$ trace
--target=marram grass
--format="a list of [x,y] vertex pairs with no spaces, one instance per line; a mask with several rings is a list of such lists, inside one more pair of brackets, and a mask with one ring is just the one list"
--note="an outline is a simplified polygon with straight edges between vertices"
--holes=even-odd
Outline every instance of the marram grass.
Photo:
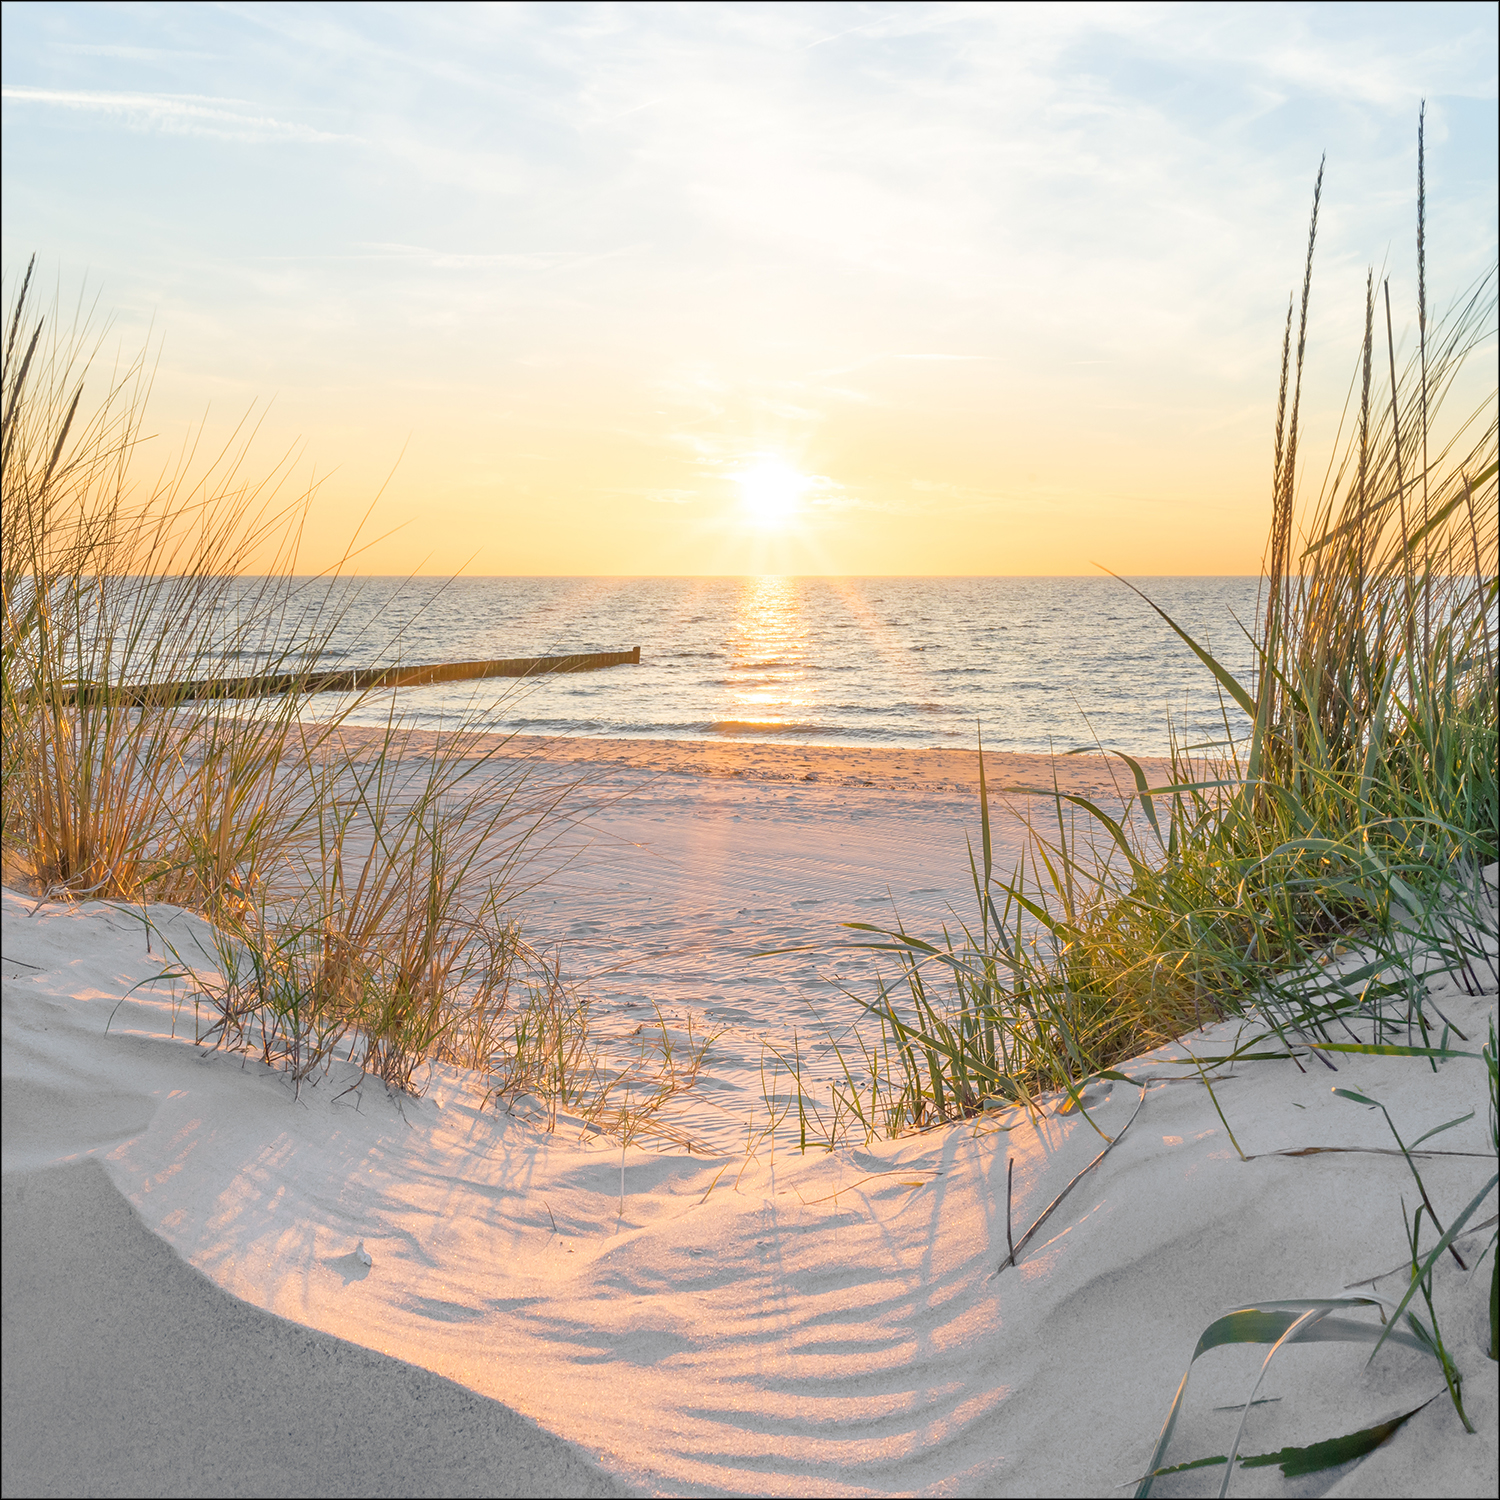
[[[1289,311],[1276,430],[1272,517],[1255,681],[1242,683],[1179,629],[1220,689],[1226,736],[1216,748],[1172,746],[1170,779],[1153,787],[1137,761],[1116,751],[1123,813],[1057,792],[1051,829],[1034,826],[1024,860],[1007,875],[994,869],[981,762],[980,848],[971,851],[975,915],[937,939],[852,922],[849,945],[884,955],[894,967],[871,993],[852,995],[878,1023],[878,1037],[840,1036],[844,1080],[825,1104],[807,1098],[816,1140],[902,1131],[1063,1090],[1075,1099],[1089,1080],[1210,1020],[1253,1012],[1278,1042],[1327,1036],[1342,1015],[1369,1014],[1377,1028],[1430,1024],[1424,989],[1409,972],[1413,938],[1442,953],[1466,987],[1493,981],[1480,932],[1493,922],[1479,872],[1500,854],[1496,719],[1497,511],[1495,390],[1434,447],[1429,432],[1471,355],[1494,344],[1497,278],[1493,269],[1441,319],[1423,323],[1421,348],[1398,373],[1394,346],[1376,351],[1376,287],[1369,277],[1353,425],[1314,500],[1295,515],[1303,337]],[[1370,961],[1341,987],[1313,983],[1330,948],[1359,941]],[[1302,292],[1302,326],[1311,289],[1320,172]],[[1386,352],[1392,388],[1380,392],[1378,352]]]
[[287,461],[258,478],[251,468],[249,419],[222,452],[199,455],[200,441],[151,470],[143,425],[151,380],[146,356],[106,369],[101,335],[37,312],[29,265],[7,311],[3,360],[0,507],[1,662],[0,773],[3,783],[5,878],[61,899],[109,899],[141,912],[152,901],[188,907],[216,924],[210,963],[171,952],[161,978],[190,994],[203,1043],[250,1051],[301,1083],[338,1058],[400,1089],[421,1088],[426,1063],[446,1060],[483,1071],[495,1097],[555,1126],[559,1107],[609,1132],[638,1133],[696,1076],[705,1043],[697,1038],[686,1057],[646,1049],[626,1066],[605,1067],[590,1036],[588,1002],[562,982],[558,962],[531,949],[511,912],[527,882],[526,852],[548,838],[567,785],[541,789],[502,766],[461,715],[434,753],[405,757],[408,735],[393,705],[383,732],[343,735],[348,709],[307,719],[304,691],[271,698],[141,702],[131,687],[239,674],[248,660],[262,673],[307,674],[339,623],[339,576],[297,577],[299,531],[312,495],[292,489]]

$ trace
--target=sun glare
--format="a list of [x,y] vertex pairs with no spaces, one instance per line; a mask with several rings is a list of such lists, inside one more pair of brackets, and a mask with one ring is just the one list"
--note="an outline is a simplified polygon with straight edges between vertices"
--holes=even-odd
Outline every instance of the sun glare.
[[802,493],[808,482],[807,478],[780,459],[762,459],[737,476],[746,510],[753,523],[763,528],[772,528],[786,523],[796,512]]

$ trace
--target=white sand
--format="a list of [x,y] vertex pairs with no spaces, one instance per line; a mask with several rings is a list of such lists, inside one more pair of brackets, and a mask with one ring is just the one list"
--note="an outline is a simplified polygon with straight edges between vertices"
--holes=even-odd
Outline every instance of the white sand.
[[[588,980],[597,1034],[613,1044],[612,1060],[626,1062],[660,1014],[675,1045],[715,1032],[712,1070],[692,1093],[675,1101],[663,1117],[681,1139],[722,1151],[743,1150],[749,1124],[764,1115],[763,1041],[801,1057],[807,1094],[824,1100],[829,1082],[843,1079],[827,1039],[858,1013],[837,986],[873,993],[870,960],[835,946],[856,937],[838,924],[857,921],[933,934],[976,912],[968,843],[978,844],[978,757],[973,751],[858,749],[777,745],[515,737],[504,744],[493,774],[504,779],[522,768],[539,783],[588,778],[570,805],[588,808],[578,827],[562,830],[537,861],[555,874],[521,901],[530,940],[560,947],[565,972]],[[1132,776],[1119,760],[987,753],[996,869],[1008,874],[1022,851],[1027,816],[1055,823],[1054,787],[1096,800],[1117,813]],[[1164,761],[1142,764],[1159,782],[1168,779]],[[753,959],[758,950],[800,948],[808,951]],[[433,737],[417,735],[409,748],[420,753]],[[785,1096],[785,1077],[770,1079],[774,1093]],[[373,731],[351,730],[348,738],[375,740]]]
[[[477,1080],[435,1068],[423,1099],[397,1099],[338,1070],[295,1096],[286,1079],[237,1057],[199,1052],[136,912],[42,903],[6,891],[4,902],[5,1490],[24,1489],[13,1437],[30,1433],[33,1481],[52,1455],[77,1452],[93,1410],[68,1372],[28,1380],[33,1344],[79,1300],[106,1323],[129,1308],[141,1258],[81,1257],[66,1276],[36,1265],[48,1243],[14,1195],[31,1180],[52,1196],[53,1241],[102,1171],[149,1229],[217,1288],[280,1318],[395,1359],[347,1368],[348,1407],[398,1419],[389,1370],[416,1366],[540,1423],[541,1434],[485,1401],[446,1419],[457,1449],[506,1453],[513,1489],[580,1487],[576,1444],[619,1480],[657,1492],[1103,1494],[1141,1473],[1199,1333],[1222,1310],[1255,1299],[1339,1295],[1368,1280],[1391,1303],[1404,1291],[1401,1201],[1416,1198],[1407,1164],[1389,1155],[1266,1156],[1306,1146],[1391,1147],[1381,1115],[1332,1097],[1331,1082],[1382,1099],[1408,1139],[1471,1108],[1475,1118],[1428,1144],[1474,1155],[1425,1158],[1422,1173],[1446,1223],[1492,1171],[1483,1065],[1345,1056],[1336,1076],[1311,1060],[1239,1064],[1216,1092],[1249,1162],[1239,1160],[1201,1083],[1180,1081],[1174,1046],[1127,1069],[1146,1089],[1130,1131],[1005,1271],[1007,1158],[1014,1157],[1017,1235],[1100,1148],[1099,1135],[1075,1114],[1031,1123],[1014,1114],[893,1143],[799,1156],[787,1134],[729,1156],[727,1122],[695,1153],[629,1149],[621,1149],[478,1108]],[[706,976],[745,1037],[791,1001],[796,975],[749,981],[734,950],[761,939],[765,919],[797,930],[849,916],[862,879],[928,865],[935,888],[962,900],[967,792],[810,784],[796,806],[692,767],[626,789],[595,855],[572,866],[573,898],[597,898],[633,844],[655,843],[661,876],[636,900],[661,923],[698,900],[713,959],[628,981],[680,1000]],[[1445,1394],[1353,1469],[1287,1482],[1274,1467],[1235,1472],[1232,1494],[1494,1494],[1498,1478],[1496,1365],[1486,1358],[1489,1260],[1475,1277],[1443,1262],[1438,1307],[1479,1436],[1465,1435]],[[1289,1347],[1272,1366],[1241,1450],[1256,1454],[1365,1427],[1443,1389],[1432,1361],[1391,1346],[1368,1371],[1357,1346]],[[228,1322],[219,1349],[207,1313],[140,1358],[135,1398],[110,1416],[135,1445],[214,1353],[265,1347],[265,1328]],[[1232,1347],[1203,1357],[1168,1462],[1225,1452],[1244,1401],[1265,1349]],[[338,1403],[326,1380],[270,1419],[246,1401],[249,1451],[324,1449],[312,1407]],[[749,1045],[727,1039],[713,1115],[729,1122],[752,1095]],[[1476,1050],[1496,1001],[1472,996],[1443,980],[1437,1000]],[[146,1481],[95,1441],[94,1491],[175,1487]],[[431,1444],[413,1443],[388,1489],[432,1489]],[[1125,1124],[1141,1090],[1115,1083],[1095,1114],[1106,1132]],[[336,1462],[283,1487],[332,1493],[359,1487]],[[1159,1482],[1157,1495],[1216,1492],[1214,1470]],[[149,915],[186,952],[196,920],[156,907]],[[763,909],[698,889],[713,873],[763,899]],[[1222,1026],[1188,1041],[1210,1056],[1233,1039]],[[551,921],[583,922],[561,886]],[[596,908],[601,951],[622,913]],[[408,1407],[412,1433],[430,1429],[426,1404]],[[1473,1267],[1489,1230],[1459,1242]],[[233,1461],[201,1482],[228,1492]],[[620,936],[646,953],[652,931]]]

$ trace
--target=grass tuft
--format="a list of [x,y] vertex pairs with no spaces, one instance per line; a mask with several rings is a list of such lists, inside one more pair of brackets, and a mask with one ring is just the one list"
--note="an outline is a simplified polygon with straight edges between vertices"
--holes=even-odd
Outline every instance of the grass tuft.
[[[872,994],[852,995],[878,1026],[878,1039],[839,1038],[845,1081],[833,1111],[847,1131],[894,1134],[1016,1102],[1031,1110],[1060,1095],[1087,1111],[1086,1087],[1128,1059],[1230,1015],[1258,1021],[1285,1051],[1368,1030],[1370,1041],[1433,1045],[1440,1024],[1423,972],[1435,958],[1472,992],[1495,985],[1493,900],[1481,872],[1500,856],[1500,749],[1496,735],[1497,551],[1500,541],[1494,387],[1437,442],[1432,428],[1472,355],[1495,339],[1496,273],[1493,268],[1440,319],[1423,318],[1422,345],[1401,373],[1389,343],[1390,391],[1374,380],[1374,276],[1367,275],[1364,329],[1352,383],[1358,406],[1318,492],[1297,517],[1300,396],[1322,174],[1319,168],[1295,342],[1289,303],[1276,422],[1271,524],[1254,681],[1241,682],[1147,598],[1216,679],[1226,733],[1217,747],[1171,747],[1171,777],[1153,786],[1136,760],[1116,751],[1120,813],[1054,788],[1052,826],[1033,825],[1024,859],[1007,874],[994,870],[981,744],[980,853],[970,850],[975,914],[934,938],[852,922],[849,943],[891,962]],[[1329,964],[1332,952],[1359,946],[1363,965]]]
[[[527,853],[548,838],[571,785],[535,786],[463,717],[418,756],[393,704],[383,732],[346,733],[348,715],[368,694],[310,712],[304,681],[340,625],[340,602],[351,597],[338,569],[311,579],[297,574],[299,534],[314,493],[293,488],[290,456],[257,479],[249,466],[254,425],[247,416],[224,449],[203,454],[203,433],[158,469],[149,468],[143,427],[152,371],[146,354],[106,368],[103,332],[37,310],[31,260],[8,309],[0,416],[1,762],[5,878],[56,898],[181,905],[214,923],[214,953],[171,956],[170,975],[192,992],[203,1044],[248,1050],[301,1084],[339,1058],[401,1090],[420,1090],[427,1064],[446,1061],[485,1071],[497,1099],[540,1098],[539,1123],[555,1124],[558,1107],[581,1109],[605,1131],[637,1130],[696,1077],[706,1043],[603,1070],[589,1035],[588,1006],[525,941],[511,909],[527,882]],[[242,675],[248,663],[257,674],[290,676],[293,690],[274,698],[142,696],[139,687]]]

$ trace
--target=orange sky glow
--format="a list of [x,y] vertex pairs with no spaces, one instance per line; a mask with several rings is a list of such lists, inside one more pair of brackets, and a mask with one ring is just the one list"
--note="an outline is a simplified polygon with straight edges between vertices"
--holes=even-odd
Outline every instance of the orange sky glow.
[[298,567],[330,568],[359,534],[352,570],[376,574],[1081,574],[1244,574],[1258,571],[1265,533],[1278,365],[1287,294],[1300,280],[1313,177],[1325,149],[1328,165],[1309,328],[1303,450],[1315,486],[1335,435],[1359,342],[1366,266],[1389,273],[1400,348],[1415,338],[1414,198],[1416,109],[1427,98],[1429,287],[1440,309],[1495,256],[1495,8],[1487,5],[1352,7],[1248,7],[896,5],[106,8],[38,4],[4,10],[5,265],[8,289],[32,252],[65,309],[83,291],[114,317],[107,346],[157,354],[146,456],[157,466],[202,423],[211,446],[250,410],[262,419],[251,469],[297,451],[296,483],[319,481]]

